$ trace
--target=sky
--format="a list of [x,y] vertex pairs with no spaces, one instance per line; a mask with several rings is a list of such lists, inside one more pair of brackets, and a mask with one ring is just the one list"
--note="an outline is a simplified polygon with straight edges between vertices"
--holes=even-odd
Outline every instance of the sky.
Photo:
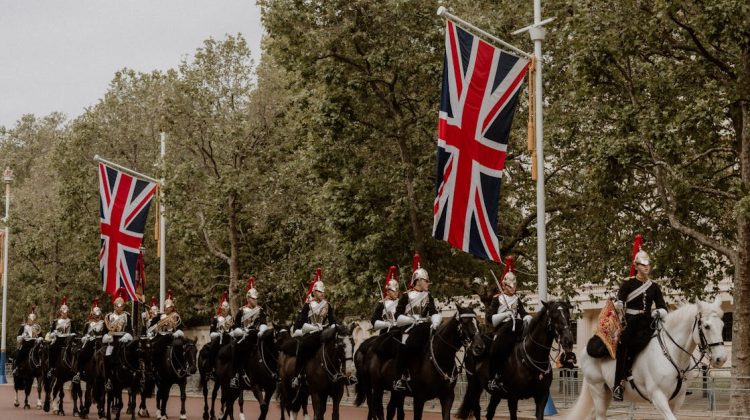
[[260,10],[252,0],[0,0],[0,126],[12,127],[22,115],[31,113],[41,117],[57,110],[73,118],[83,113],[85,108],[96,104],[104,95],[116,71],[125,67],[144,72],[175,68],[183,58],[188,57],[209,37],[221,39],[227,34],[242,34],[248,42],[256,62],[260,60],[260,43],[263,31],[260,20]]

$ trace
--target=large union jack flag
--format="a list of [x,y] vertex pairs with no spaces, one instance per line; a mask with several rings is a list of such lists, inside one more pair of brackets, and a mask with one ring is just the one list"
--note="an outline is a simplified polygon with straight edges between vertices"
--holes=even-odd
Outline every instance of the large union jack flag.
[[433,210],[434,217],[433,236],[438,239],[448,241],[452,246],[483,258],[500,261],[499,243],[496,231],[501,174],[504,168],[508,138],[522,82],[528,70],[529,61],[500,50],[459,27],[449,20],[446,27],[444,72],[439,116],[436,194]]
[[138,259],[149,208],[157,186],[155,182],[139,179],[100,163],[99,168],[100,212],[100,230],[101,236],[100,269],[104,290],[113,296],[120,287],[124,287],[131,300],[136,300],[136,275]]

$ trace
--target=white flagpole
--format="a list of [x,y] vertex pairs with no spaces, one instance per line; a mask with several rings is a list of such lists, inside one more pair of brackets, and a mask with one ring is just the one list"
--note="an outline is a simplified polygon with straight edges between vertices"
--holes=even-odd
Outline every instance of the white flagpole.
[[444,6],[440,6],[437,11],[437,15],[453,21],[477,34],[481,35],[487,39],[491,40],[500,45],[511,50],[516,53],[524,57],[531,58],[533,54],[530,54],[501,39],[496,37],[460,18],[448,12]]
[[9,215],[10,193],[10,184],[13,179],[13,172],[9,167],[4,171],[5,193],[6,197],[5,206],[5,214],[4,221],[5,225],[3,238],[4,240],[3,247],[3,271],[2,278],[3,282],[2,311],[2,340],[0,352],[0,384],[7,384],[6,371],[6,353],[7,317],[8,273],[9,232]]
[[542,42],[545,38],[546,32],[544,25],[550,22],[555,18],[541,20],[541,0],[534,0],[534,24],[513,32],[515,34],[528,31],[531,38],[534,43],[535,71],[535,144],[537,156],[536,166],[537,170],[537,222],[538,298],[540,302],[547,299],[547,269],[546,246],[546,225],[545,192],[543,137],[543,95],[542,72],[543,57],[542,52]]
[[166,293],[166,230],[164,196],[163,190],[165,165],[166,135],[164,132],[160,132],[160,137],[161,179],[159,191],[159,209],[160,213],[159,228],[160,274],[160,288],[159,292],[160,300],[160,311],[164,312],[164,304]]

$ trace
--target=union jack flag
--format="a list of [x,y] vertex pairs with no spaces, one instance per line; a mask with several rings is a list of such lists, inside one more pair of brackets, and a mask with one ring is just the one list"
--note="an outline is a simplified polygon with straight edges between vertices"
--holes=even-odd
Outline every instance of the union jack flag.
[[157,186],[155,182],[139,179],[101,163],[99,163],[100,219],[101,248],[99,256],[103,290],[112,295],[121,287],[125,288],[130,299],[136,301],[136,273],[142,240],[149,208]]
[[500,262],[499,242],[496,231],[501,176],[503,171],[509,134],[522,82],[528,70],[529,61],[496,48],[447,20],[444,67],[438,134],[436,194],[433,210],[434,218],[433,237],[447,241],[454,247],[486,259]]

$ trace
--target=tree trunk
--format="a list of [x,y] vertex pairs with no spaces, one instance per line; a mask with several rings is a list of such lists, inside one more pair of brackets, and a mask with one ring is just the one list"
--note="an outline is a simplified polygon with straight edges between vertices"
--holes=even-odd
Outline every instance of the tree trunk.
[[[738,217],[738,248],[733,291],[734,305],[732,332],[732,386],[733,390],[730,401],[730,414],[740,416],[750,415],[750,363],[750,217],[743,208]],[[741,123],[737,124],[742,130],[736,135],[740,141],[740,159],[742,183],[746,194],[750,191],[750,126],[750,105],[744,101],[741,105]]]
[[239,247],[239,229],[237,217],[236,200],[233,196],[230,196],[228,202],[228,230],[230,246],[229,261],[229,295],[230,305],[232,313],[236,313],[240,305],[241,298],[240,294],[238,253]]
[[417,252],[424,256],[423,243],[424,239],[419,222],[417,199],[415,189],[415,175],[416,171],[413,163],[410,158],[407,148],[406,142],[402,135],[400,130],[397,130],[397,139],[401,160],[404,170],[404,182],[407,194],[409,205],[409,215],[412,231],[414,243]]

